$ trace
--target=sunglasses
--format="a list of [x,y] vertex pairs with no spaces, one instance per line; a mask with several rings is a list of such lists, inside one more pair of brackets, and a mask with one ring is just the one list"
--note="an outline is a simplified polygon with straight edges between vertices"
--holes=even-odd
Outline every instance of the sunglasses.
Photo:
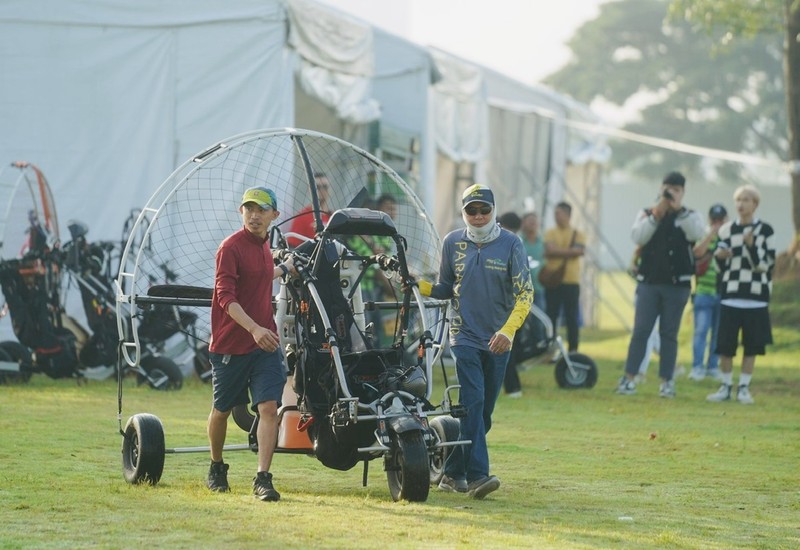
[[475,206],[468,206],[464,208],[465,213],[470,216],[475,216],[479,214],[484,215],[489,215],[492,211],[494,207],[486,205],[488,206],[483,206],[479,207]]

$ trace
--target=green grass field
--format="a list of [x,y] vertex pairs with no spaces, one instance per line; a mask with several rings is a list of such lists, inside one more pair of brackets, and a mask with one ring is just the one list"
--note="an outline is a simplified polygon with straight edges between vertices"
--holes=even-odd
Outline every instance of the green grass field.
[[[800,399],[800,333],[793,327],[778,327],[768,355],[758,359],[752,389],[756,405],[705,403],[704,396],[717,388],[712,381],[693,382],[680,377],[675,400],[658,399],[655,363],[651,377],[636,396],[620,397],[612,392],[621,373],[629,336],[624,330],[585,330],[580,349],[597,360],[600,376],[595,389],[571,391],[557,389],[551,364],[535,364],[521,374],[525,395],[520,399],[499,398],[489,439],[493,472],[502,479],[502,487],[482,502],[433,490],[425,503],[391,502],[380,460],[371,462],[368,487],[361,487],[361,466],[344,473],[328,469],[311,456],[278,454],[272,467],[282,499],[278,504],[257,502],[250,493],[256,458],[250,451],[229,452],[231,494],[212,494],[203,486],[209,461],[206,453],[167,455],[162,481],[155,487],[127,485],[122,476],[116,382],[53,381],[37,374],[28,385],[0,386],[0,548],[351,548],[800,548]],[[178,392],[157,392],[125,381],[122,422],[139,411],[155,414],[163,421],[168,447],[206,445],[205,424],[210,402],[210,387],[192,379]],[[691,324],[683,324],[680,361],[688,361]],[[228,443],[246,443],[246,435],[231,422]]]

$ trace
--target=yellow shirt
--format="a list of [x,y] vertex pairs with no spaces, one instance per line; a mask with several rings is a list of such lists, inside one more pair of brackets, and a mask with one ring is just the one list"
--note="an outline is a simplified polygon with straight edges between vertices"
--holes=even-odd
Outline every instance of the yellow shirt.
[[[550,244],[556,247],[565,249],[569,247],[573,237],[573,232],[575,232],[575,245],[585,246],[585,235],[580,231],[576,231],[572,227],[562,228],[557,226],[548,230],[545,234],[544,239],[545,245]],[[567,265],[563,282],[565,284],[579,284],[581,271],[581,256],[566,259]],[[555,257],[546,258],[546,269],[558,269],[565,258]]]

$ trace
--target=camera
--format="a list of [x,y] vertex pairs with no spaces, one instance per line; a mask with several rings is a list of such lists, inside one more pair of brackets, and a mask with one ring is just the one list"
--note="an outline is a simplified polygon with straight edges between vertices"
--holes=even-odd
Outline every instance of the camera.
[[662,196],[668,200],[672,201],[674,197],[673,196],[669,191],[670,190],[665,189],[662,194]]

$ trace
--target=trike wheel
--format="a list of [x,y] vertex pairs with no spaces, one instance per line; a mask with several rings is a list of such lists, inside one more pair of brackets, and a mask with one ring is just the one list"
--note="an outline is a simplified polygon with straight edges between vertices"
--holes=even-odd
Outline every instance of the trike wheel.
[[236,405],[232,410],[232,416],[236,425],[244,431],[250,433],[254,423],[257,421],[257,417],[253,415],[248,405],[245,404],[241,405]]
[[123,472],[125,478],[128,483],[135,484],[146,482],[152,485],[156,485],[162,476],[165,456],[165,441],[163,427],[158,417],[150,414],[136,414],[129,419],[125,427],[122,450]]
[[[459,420],[450,416],[439,416],[432,419],[429,424],[436,433],[441,442],[451,442],[459,439],[460,431],[460,424]],[[438,485],[444,474],[445,463],[453,447],[440,447],[434,449],[430,457],[430,485]]]
[[19,372],[12,372],[0,371],[0,384],[10,382],[20,382],[27,383],[30,379],[34,369],[32,355],[29,349],[20,343],[13,341],[0,342],[0,361],[18,362],[19,366]]
[[411,430],[400,433],[391,433],[392,447],[385,459],[386,463],[387,479],[392,499],[396,501],[403,499],[409,501],[422,502],[427,499],[430,485],[429,460],[427,448],[420,430]]
[[175,362],[168,357],[160,356],[148,356],[141,359],[140,366],[144,373],[140,372],[137,377],[139,384],[147,383],[152,388],[158,390],[177,390],[181,389],[183,381],[183,373]]
[[566,361],[563,357],[558,360],[555,369],[555,376],[558,386],[565,389],[588,388],[592,388],[597,381],[598,373],[596,364],[591,358],[583,354],[574,352],[569,352],[569,358],[572,365],[572,369],[569,368]]
[[212,369],[209,357],[209,351],[207,346],[197,347],[195,352],[194,363],[195,372],[202,382],[209,383],[212,381]]

